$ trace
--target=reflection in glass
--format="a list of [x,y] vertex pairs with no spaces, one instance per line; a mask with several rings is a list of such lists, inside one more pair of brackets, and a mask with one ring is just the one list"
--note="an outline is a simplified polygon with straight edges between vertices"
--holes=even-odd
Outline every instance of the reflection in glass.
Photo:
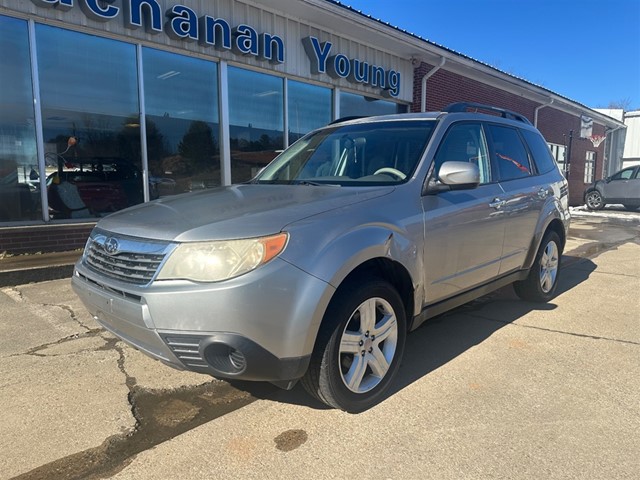
[[269,75],[229,66],[228,73],[231,159],[231,169],[232,183],[238,183],[250,180],[277,155],[277,151],[283,148],[283,79]]
[[370,116],[403,113],[407,112],[407,106],[395,102],[368,97],[345,92],[340,92],[340,117],[357,116]]
[[143,179],[141,169],[140,133],[135,46],[112,40],[38,24],[36,28],[41,95],[45,157],[49,206],[52,218],[77,218],[101,216],[143,201]]
[[307,133],[315,129],[323,126],[332,121],[332,94],[331,89],[303,83],[295,81],[288,81],[288,110],[289,144],[293,143]]
[[0,74],[0,222],[41,219],[40,182],[36,148],[32,85],[31,77],[27,22],[0,16],[0,57],[3,63]]
[[219,145],[217,82],[217,67],[215,63],[148,48],[143,48],[143,55],[148,159],[151,185],[158,196],[162,196],[221,185]]

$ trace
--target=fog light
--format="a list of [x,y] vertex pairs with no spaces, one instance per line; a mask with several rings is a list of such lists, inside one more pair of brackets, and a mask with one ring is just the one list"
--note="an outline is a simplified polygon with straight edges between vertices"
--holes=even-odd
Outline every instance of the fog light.
[[205,349],[204,354],[207,363],[213,368],[223,373],[230,374],[241,374],[246,368],[246,359],[244,355],[241,351],[229,346],[225,344],[211,344]]

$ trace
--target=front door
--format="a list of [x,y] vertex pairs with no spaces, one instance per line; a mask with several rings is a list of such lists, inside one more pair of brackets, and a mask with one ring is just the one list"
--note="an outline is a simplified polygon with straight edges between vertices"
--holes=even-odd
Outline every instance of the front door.
[[446,161],[460,161],[476,163],[480,171],[480,185],[473,189],[447,191],[425,196],[422,200],[425,222],[425,298],[428,305],[485,283],[498,275],[504,236],[504,226],[503,213],[500,208],[503,192],[499,184],[494,181],[484,131],[480,123],[472,122],[454,123],[446,133],[434,159],[436,176],[440,165]]
[[625,203],[630,199],[637,198],[640,193],[640,181],[637,177],[636,172],[636,167],[631,167],[626,169],[622,170],[611,177],[610,180],[603,185],[603,194],[607,203]]

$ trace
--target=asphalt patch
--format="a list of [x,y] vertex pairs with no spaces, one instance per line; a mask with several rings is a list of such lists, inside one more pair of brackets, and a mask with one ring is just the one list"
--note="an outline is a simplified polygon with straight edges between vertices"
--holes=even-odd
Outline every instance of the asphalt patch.
[[[130,401],[137,424],[133,432],[126,434],[112,436],[99,446],[57,460],[14,478],[14,480],[87,480],[111,477],[125,468],[138,454],[210,421],[254,402],[257,399],[245,391],[239,390],[227,383],[216,380],[203,385],[173,390],[152,391],[136,387],[130,392]],[[291,446],[297,442],[292,439]]]

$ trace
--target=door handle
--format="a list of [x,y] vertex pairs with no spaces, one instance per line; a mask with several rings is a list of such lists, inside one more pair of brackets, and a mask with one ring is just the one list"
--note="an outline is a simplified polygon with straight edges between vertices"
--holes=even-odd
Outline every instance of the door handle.
[[489,205],[490,207],[495,209],[498,210],[506,204],[506,201],[498,198],[495,198]]

